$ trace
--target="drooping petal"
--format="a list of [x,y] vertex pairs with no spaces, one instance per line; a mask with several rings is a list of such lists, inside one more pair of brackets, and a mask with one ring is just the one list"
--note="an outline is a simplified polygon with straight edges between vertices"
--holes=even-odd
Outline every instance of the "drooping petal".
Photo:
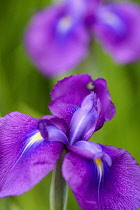
[[52,170],[54,169],[56,162],[59,157],[63,149],[63,145],[58,142],[50,142],[43,139],[38,129],[37,128],[38,120],[24,114],[17,112],[12,112],[4,117],[0,118],[0,167],[0,197],[10,196],[15,195],[19,195],[29,190],[36,184],[46,175]]
[[75,16],[72,15],[67,4],[62,4],[58,5],[54,5],[36,14],[32,19],[27,29],[25,36],[25,43],[26,49],[30,57],[35,64],[45,75],[50,76],[55,76],[59,74],[67,71],[73,68],[86,57],[88,49],[89,40],[89,36],[85,27],[82,20],[75,20]]
[[[116,210],[120,209],[121,210],[125,209],[132,210],[137,210],[140,206],[140,167],[134,159],[126,150],[113,147],[100,145],[104,153],[106,153],[111,159],[113,163],[109,166],[103,161],[97,158],[94,162],[88,159],[90,157],[84,158],[80,155],[82,154],[78,155],[77,151],[69,152],[65,157],[62,170],[64,178],[68,183],[72,190],[80,206],[84,210],[91,210],[98,209],[102,210],[111,209]],[[106,161],[106,157],[102,159]]]
[[65,179],[72,190],[76,198],[78,203],[83,210],[98,210],[98,205],[97,201],[98,197],[97,193],[98,189],[98,181],[97,176],[98,176],[96,168],[94,162],[91,160],[82,158],[71,152],[69,152],[65,157],[62,168],[62,172]]
[[102,185],[100,189],[100,207],[102,210],[111,209],[115,210],[122,209],[133,210],[137,210],[140,206],[140,178],[139,180],[140,174],[140,167],[136,161],[132,156],[132,155],[125,150],[123,149],[119,149],[114,147],[101,145],[102,148],[104,152],[105,152],[111,157],[112,161],[112,166],[110,167],[108,172],[106,176],[104,176],[104,180]]
[[98,121],[96,126],[96,130],[100,129],[103,125],[105,121],[107,121],[111,120],[114,116],[116,112],[116,109],[114,105],[111,100],[109,91],[108,90],[107,84],[105,80],[101,78],[98,79],[93,81],[94,89],[95,94],[96,92],[96,96],[100,101],[100,107],[101,105],[99,112],[100,112],[99,115]]
[[93,26],[93,30],[98,40],[106,51],[114,58],[116,62],[121,63],[127,63],[135,61],[135,60],[140,58],[140,23],[139,18],[140,20],[140,7],[137,5],[131,2],[115,2],[117,3],[113,3],[105,4],[98,9],[96,16],[96,22]]
[[79,204],[83,210],[89,210],[99,209],[99,202],[98,204],[99,196],[99,190],[102,179],[106,170],[107,167],[107,169],[112,166],[112,161],[109,155],[103,151],[102,147],[99,144],[91,142],[83,141],[79,141],[74,144],[75,145],[69,146],[68,147],[69,151],[70,151],[65,157],[64,162],[62,168],[62,172],[65,179],[68,183],[72,190]]
[[81,105],[81,108],[80,108],[74,113],[70,123],[68,134],[68,138],[70,142],[71,146],[72,145],[76,142],[82,139],[88,140],[89,138],[93,133],[95,129],[98,117],[97,108],[97,100],[96,96],[93,92],[86,96]]
[[70,123],[70,121],[72,117],[74,112],[80,107],[82,102],[86,96],[90,93],[90,91],[87,86],[91,80],[91,78],[89,75],[85,74],[80,74],[82,75],[77,75],[68,77],[63,79],[56,84],[51,92],[51,95],[52,101],[49,105],[49,108],[52,114],[56,115],[58,117],[63,118],[66,122]]

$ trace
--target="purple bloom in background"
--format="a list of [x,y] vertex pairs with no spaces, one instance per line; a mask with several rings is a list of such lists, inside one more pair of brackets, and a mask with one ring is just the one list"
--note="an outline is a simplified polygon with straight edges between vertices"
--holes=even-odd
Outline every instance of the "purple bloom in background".
[[103,4],[98,8],[96,15],[96,21],[94,21],[93,26],[93,32],[95,36],[101,44],[106,51],[115,59],[115,61],[122,64],[132,62],[140,58],[140,7],[137,5],[133,3],[129,2],[115,2],[111,3]]
[[[137,210],[140,206],[140,168],[138,164],[131,155],[125,150],[103,145],[88,141],[93,133],[102,127],[105,122],[111,120],[115,113],[115,108],[110,97],[105,79],[92,80],[90,76],[85,74],[68,77],[62,80],[56,84],[51,92],[52,101],[49,105],[50,110],[53,115],[48,116],[44,116],[39,120],[18,112],[13,112],[0,119],[0,197],[19,195],[29,190],[36,184],[46,175],[55,168],[56,163],[63,150],[67,151],[62,167],[62,173],[64,178],[67,182],[72,190],[81,208],[85,210],[92,210],[99,209],[103,210],[110,209],[116,210],[123,209]],[[93,88],[88,88],[89,83],[93,85]]]
[[89,36],[87,31],[84,25],[84,17],[86,8],[85,5],[85,0],[78,0],[76,1],[70,0],[64,2],[60,4],[55,4],[37,13],[32,19],[26,31],[25,36],[25,43],[26,49],[30,57],[35,64],[45,75],[50,76],[54,76],[72,69],[77,65],[78,65],[81,60],[84,59],[87,54],[88,47],[89,43]]
[[99,5],[99,0],[66,0],[60,4],[55,4],[41,11],[34,15],[26,31],[24,40],[26,49],[29,56],[39,70],[41,70],[43,74],[51,77],[68,71],[76,67],[87,55],[90,41],[89,30],[85,24],[94,19],[94,12]]
[[97,40],[98,40],[106,51],[111,54],[115,61],[122,64],[132,62],[140,58],[140,9],[138,5],[130,2],[119,2],[100,4],[99,0],[66,0],[60,4],[54,4],[46,9],[37,13],[32,19],[25,33],[25,46],[29,56],[40,71],[41,70],[46,76],[54,76],[70,70],[80,63],[87,55],[92,33]]

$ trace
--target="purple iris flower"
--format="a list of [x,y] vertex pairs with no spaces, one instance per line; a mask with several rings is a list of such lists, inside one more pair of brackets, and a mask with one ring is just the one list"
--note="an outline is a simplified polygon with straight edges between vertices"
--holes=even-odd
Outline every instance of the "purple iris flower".
[[64,72],[70,70],[76,66],[82,60],[86,57],[89,43],[90,39],[87,31],[84,25],[84,18],[86,6],[85,0],[78,0],[76,1],[72,0],[68,0],[60,4],[55,4],[37,13],[32,19],[26,31],[25,36],[25,43],[26,49],[30,57],[35,64],[45,75],[50,76],[54,76]]
[[138,5],[130,2],[119,2],[100,4],[99,0],[66,0],[59,4],[55,4],[34,15],[25,33],[25,46],[29,56],[38,68],[47,76],[54,76],[63,73],[76,67],[87,55],[91,37],[91,31],[101,44],[106,51],[119,63],[125,63],[132,62],[140,58],[140,9]]
[[131,155],[125,150],[103,145],[88,141],[93,133],[102,127],[105,122],[111,120],[115,113],[115,108],[111,100],[105,80],[100,78],[96,80],[92,80],[90,76],[85,74],[68,77],[60,81],[56,84],[51,92],[52,101],[49,105],[50,110],[53,115],[48,116],[44,116],[39,120],[18,112],[13,112],[0,119],[0,197],[19,195],[29,190],[51,171],[55,168],[56,163],[64,149],[66,153],[62,167],[62,173],[64,178],[72,190],[81,208],[85,210],[92,210],[99,209],[103,210],[110,209],[116,210],[121,209],[137,210],[140,206],[140,168],[138,164]]
[[137,5],[133,3],[129,2],[112,2],[114,3],[109,3],[103,4],[97,9],[96,16],[96,21],[94,21],[93,26],[93,32],[95,36],[106,51],[114,58],[116,62],[121,63],[127,63],[132,62],[140,58],[140,7]]

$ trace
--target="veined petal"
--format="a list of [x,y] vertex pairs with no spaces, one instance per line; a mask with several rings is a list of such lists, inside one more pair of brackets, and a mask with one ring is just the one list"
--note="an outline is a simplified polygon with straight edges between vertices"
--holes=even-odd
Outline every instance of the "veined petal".
[[[86,74],[82,74],[80,75],[76,75],[68,77],[58,82],[54,87],[51,93],[52,102],[49,105],[50,111],[56,116],[60,118],[63,118],[69,125],[71,120],[74,113],[80,108],[83,101],[86,97],[88,95],[92,92],[95,93],[97,102],[96,107],[98,114],[98,121],[96,126],[96,130],[100,129],[104,123],[104,122],[112,119],[115,114],[116,110],[115,107],[110,98],[110,95],[108,90],[106,81],[104,79],[100,78],[96,80],[92,80],[90,76]],[[91,89],[88,85],[92,82],[93,87]],[[90,132],[86,137],[87,140],[90,136]]]
[[[94,131],[96,126],[96,125],[98,117],[97,108],[97,100],[96,96],[93,92],[86,96],[86,97],[83,101],[80,108],[74,113],[70,123],[68,135],[68,139],[69,139],[71,145],[72,145],[77,141],[83,139],[89,132],[91,136]],[[91,131],[92,129],[92,133]]]
[[84,210],[92,210],[97,209],[104,210],[108,209],[119,210],[129,209],[127,210],[137,210],[140,206],[140,167],[134,159],[126,150],[113,147],[100,145],[104,153],[111,158],[112,164],[109,166],[106,162],[106,156],[101,160],[100,158],[93,161],[78,155],[78,153],[69,152],[65,157],[62,169],[63,175],[65,179],[68,183],[72,190],[80,206]]
[[82,102],[86,96],[90,93],[90,91],[87,86],[88,86],[89,82],[91,82],[91,78],[89,75],[85,74],[80,74],[82,75],[78,75],[67,77],[60,81],[56,84],[51,92],[51,95],[52,101],[49,105],[49,110],[50,108],[51,113],[60,118],[62,118],[69,124],[73,115],[74,112],[80,107]]
[[88,32],[84,26],[82,21],[75,22],[74,17],[68,12],[70,11],[66,3],[58,5],[54,5],[36,14],[32,19],[26,31],[25,36],[25,44],[27,52],[32,60],[35,64],[45,75],[50,76],[55,76],[64,72],[68,71],[73,68],[86,57],[88,52],[89,38]]
[[43,139],[38,129],[37,128],[38,120],[24,114],[17,112],[12,112],[5,116],[0,118],[0,169],[1,167],[0,174],[0,197],[3,197],[15,195],[19,195],[29,190],[54,168],[57,160],[60,156],[63,149],[63,145],[59,142],[55,142],[51,143]]
[[100,206],[101,210],[106,210],[108,206],[108,209],[119,210],[117,209],[137,210],[140,206],[140,167],[136,161],[131,154],[126,151],[127,150],[116,148],[114,147],[101,145],[102,149],[106,153],[111,157],[112,161],[112,165],[109,169],[107,174],[104,175],[104,180],[100,188]]
[[98,181],[97,177],[98,175],[96,166],[92,160],[82,158],[72,152],[69,152],[65,157],[63,164],[62,169],[63,176],[72,190],[76,198],[78,203],[83,210],[98,210],[98,202],[97,204],[98,196]]

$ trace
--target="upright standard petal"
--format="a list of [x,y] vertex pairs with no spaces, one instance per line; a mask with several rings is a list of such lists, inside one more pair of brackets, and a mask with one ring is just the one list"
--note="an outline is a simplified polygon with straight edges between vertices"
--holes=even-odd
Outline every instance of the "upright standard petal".
[[94,93],[95,91],[96,96],[100,101],[99,116],[98,121],[96,126],[96,130],[100,129],[103,126],[104,122],[111,120],[114,116],[116,112],[116,109],[114,105],[111,100],[107,85],[106,80],[105,80],[101,78],[98,79],[93,81],[94,89]]
[[15,195],[19,195],[29,190],[36,184],[46,175],[52,170],[54,169],[56,162],[60,155],[63,149],[63,145],[58,142],[49,142],[43,139],[40,132],[37,128],[38,120],[24,114],[17,112],[12,112],[4,117],[0,118],[0,167],[0,197],[3,197]]
[[[81,74],[77,75],[76,75],[68,77],[58,82],[54,87],[51,93],[52,102],[49,105],[50,111],[55,115],[60,118],[62,118],[69,124],[75,111],[79,109],[80,108],[82,103],[86,97],[88,95],[92,92],[95,93],[96,98],[97,102],[96,109],[98,113],[98,118],[99,118],[97,123],[96,130],[100,129],[104,123],[106,121],[110,120],[114,117],[116,109],[115,108],[110,98],[110,95],[107,86],[106,82],[104,79],[100,78],[96,80],[92,80],[90,76],[87,74]],[[91,83],[93,87],[91,87],[87,86]]]
[[45,75],[50,76],[55,76],[59,74],[67,71],[73,68],[82,60],[86,57],[88,49],[89,40],[89,36],[81,18],[76,20],[75,13],[73,14],[66,3],[58,5],[54,5],[36,14],[32,19],[26,31],[25,36],[25,43],[26,49],[30,57],[35,64]]
[[140,20],[139,22],[140,16],[140,7],[137,5],[133,3],[129,2],[118,2],[114,3],[111,3],[105,4],[99,7],[96,14],[96,21],[93,25],[93,30],[98,40],[106,51],[114,58],[116,62],[121,63],[127,63],[135,61],[135,60],[140,58]]
[[[78,151],[78,144],[77,149],[73,148],[73,152],[69,152],[66,156],[64,161],[62,170],[64,178],[68,183],[72,190],[79,204],[83,210],[104,210],[109,209],[118,210],[126,210],[124,209],[133,210],[137,210],[140,206],[140,167],[134,159],[126,150],[120,149],[113,147],[100,145],[103,151],[106,155],[101,158],[93,159],[89,159],[90,157],[88,153],[81,155],[83,151],[81,149],[84,145],[80,145],[80,150]],[[94,153],[93,149],[86,146],[86,150]],[[100,149],[96,147],[95,152],[100,152]],[[110,163],[109,157],[112,159]],[[83,142],[84,144],[89,142]]]
[[88,140],[93,133],[95,129],[98,117],[97,106],[97,100],[96,96],[93,92],[86,96],[82,103],[80,108],[74,113],[69,126],[68,134],[68,138],[71,145],[72,145],[76,142],[82,139],[87,140]]
[[63,118],[66,122],[70,123],[72,117],[74,112],[80,107],[82,102],[86,96],[90,93],[90,90],[88,89],[88,85],[91,81],[91,77],[87,74],[81,74],[77,75],[76,75],[65,78],[57,83],[51,92],[51,97],[52,101],[49,105],[49,108],[52,114],[56,115],[58,117]]

